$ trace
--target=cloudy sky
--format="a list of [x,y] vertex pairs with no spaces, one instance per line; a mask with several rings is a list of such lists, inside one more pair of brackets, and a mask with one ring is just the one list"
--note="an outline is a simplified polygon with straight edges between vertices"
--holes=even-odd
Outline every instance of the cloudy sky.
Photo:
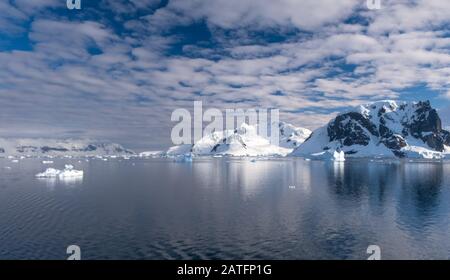
[[67,10],[66,0],[0,0],[0,136],[18,137],[91,138],[112,140],[136,149],[170,147],[171,113],[175,108],[192,108],[194,100],[202,100],[206,107],[231,108],[263,107],[280,109],[282,120],[312,129],[324,124],[339,111],[358,104],[381,99],[412,100],[430,99],[434,107],[446,109],[450,104],[450,0],[381,0],[381,10],[368,10],[364,0],[82,0],[82,10]]

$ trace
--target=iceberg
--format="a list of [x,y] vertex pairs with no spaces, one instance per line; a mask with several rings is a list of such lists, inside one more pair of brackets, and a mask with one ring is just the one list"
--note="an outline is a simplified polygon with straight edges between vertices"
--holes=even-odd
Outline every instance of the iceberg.
[[344,162],[345,160],[345,153],[342,151],[338,151],[334,150],[334,151],[327,150],[322,152],[314,153],[308,156],[305,160],[315,159],[320,160],[326,160],[338,162]]
[[58,176],[61,172],[62,171],[54,168],[47,168],[44,172],[36,174],[36,177],[41,178],[53,178],[58,177]]
[[339,151],[339,152],[335,150],[333,153],[333,160],[337,162],[341,162],[345,161],[345,153],[343,151]]
[[177,162],[190,162],[194,161],[191,159],[193,159],[192,154],[183,154],[185,155],[180,155],[175,157],[174,161]]
[[37,179],[38,178],[57,178],[61,179],[70,178],[82,178],[84,174],[85,173],[81,170],[76,170],[72,168],[75,168],[71,165],[65,165],[65,169],[61,170],[53,168],[47,168],[44,172],[36,174]]
[[83,177],[83,171],[81,170],[74,170],[72,165],[65,165],[65,169],[59,174],[59,178],[76,177]]

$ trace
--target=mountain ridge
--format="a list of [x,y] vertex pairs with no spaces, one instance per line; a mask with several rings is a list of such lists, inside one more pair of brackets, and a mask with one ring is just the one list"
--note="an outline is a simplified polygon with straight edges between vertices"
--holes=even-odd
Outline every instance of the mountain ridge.
[[120,144],[102,141],[87,139],[61,139],[39,138],[0,138],[0,156],[32,156],[49,155],[53,156],[70,155],[74,156],[95,155],[131,155],[135,154],[134,151],[125,148]]
[[450,149],[450,132],[442,129],[442,123],[436,110],[432,108],[429,101],[407,102],[398,102],[391,100],[384,100],[361,105],[339,114],[325,125],[315,130],[307,140],[289,155],[294,156],[302,156],[313,157],[328,150],[342,149],[348,157],[370,157],[374,156],[406,158],[442,158]]

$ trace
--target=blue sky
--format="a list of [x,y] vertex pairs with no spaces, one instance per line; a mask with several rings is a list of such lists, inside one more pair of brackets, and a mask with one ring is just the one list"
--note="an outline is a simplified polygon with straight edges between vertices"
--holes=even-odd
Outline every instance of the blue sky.
[[[170,146],[171,112],[177,108],[192,108],[194,100],[202,100],[205,107],[232,108],[264,107],[281,109],[281,119],[297,125],[313,129],[324,124],[340,111],[359,104],[382,99],[411,100],[430,99],[434,106],[448,112],[450,93],[450,2],[435,0],[381,0],[382,10],[367,10],[366,0],[169,0],[82,0],[82,10],[67,10],[65,0],[2,0],[0,4],[0,117],[0,136],[25,137],[62,137],[108,139],[136,149],[157,149]],[[443,113],[443,119],[449,119],[450,114]]]

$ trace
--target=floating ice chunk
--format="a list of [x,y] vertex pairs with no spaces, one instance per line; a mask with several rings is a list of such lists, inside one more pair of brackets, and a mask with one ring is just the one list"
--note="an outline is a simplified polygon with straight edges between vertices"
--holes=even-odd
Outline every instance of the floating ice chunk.
[[47,168],[44,172],[36,174],[36,177],[41,178],[58,178],[60,179],[77,177],[75,178],[82,178],[84,174],[82,170],[74,170],[72,165],[65,165],[65,169],[64,170],[60,170],[53,168]]
[[339,152],[335,150],[333,154],[333,160],[338,162],[342,162],[345,161],[345,155],[343,151],[339,151]]
[[20,161],[16,159],[15,159],[10,161],[13,163],[18,163]]
[[36,177],[41,178],[54,178],[58,177],[58,176],[61,172],[62,171],[54,168],[47,168],[44,172],[36,174]]
[[49,160],[45,160],[41,162],[44,164],[53,164],[54,162]]
[[425,148],[414,146],[412,146],[407,149],[402,150],[405,154],[407,158],[422,159],[435,159],[439,160],[445,158],[445,154],[441,152],[433,151],[429,150]]
[[174,160],[176,162],[192,162],[192,158],[193,158],[191,154],[185,154],[177,156],[176,156]]
[[312,154],[309,156],[313,159],[327,160],[331,161],[340,162],[344,162],[345,160],[345,153],[342,151],[338,151],[334,150],[333,152],[328,150],[326,151]]
[[11,168],[12,167],[6,166],[5,165],[4,169],[10,170]]
[[70,177],[78,177],[76,178],[83,177],[84,172],[81,170],[65,169],[59,175],[59,177],[60,179]]

